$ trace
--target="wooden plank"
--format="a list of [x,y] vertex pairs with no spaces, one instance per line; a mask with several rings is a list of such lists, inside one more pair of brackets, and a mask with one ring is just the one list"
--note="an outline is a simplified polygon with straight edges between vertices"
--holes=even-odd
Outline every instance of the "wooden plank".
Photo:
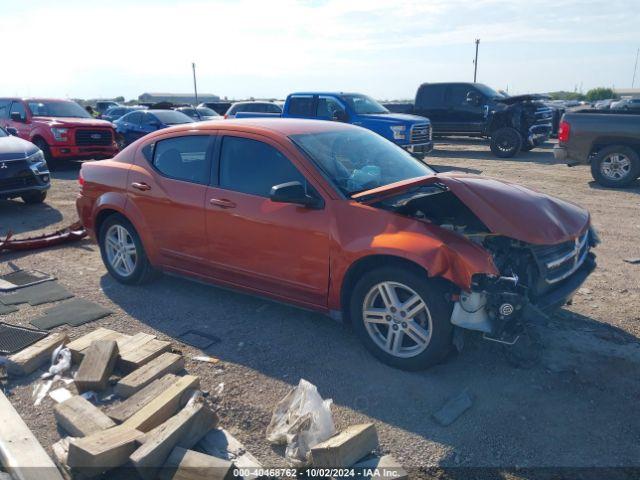
[[91,476],[77,472],[74,472],[68,465],[68,457],[69,443],[75,439],[72,437],[65,437],[51,445],[54,461],[65,480],[85,480]]
[[117,395],[124,398],[129,397],[155,380],[168,373],[177,373],[184,369],[184,360],[181,355],[167,352],[162,354],[145,365],[135,370],[131,373],[120,380],[116,385],[114,390]]
[[143,436],[142,432],[121,425],[103,431],[97,432],[89,436],[70,441],[67,464],[72,470],[81,472],[86,475],[97,475],[112,468],[120,466],[126,463],[129,457],[135,450],[140,440]]
[[162,480],[230,480],[234,478],[233,474],[234,464],[227,460],[221,459],[198,452],[192,450],[188,450],[177,446],[171,453],[160,473],[159,478]]
[[178,376],[171,374],[167,374],[151,383],[124,401],[109,408],[106,412],[108,416],[117,422],[122,423],[150,402],[178,380]]
[[[259,461],[250,453],[246,450],[245,446],[226,430],[219,427],[208,432],[202,440],[197,445],[197,449],[201,450],[205,453],[223,459],[228,460],[233,462],[236,468],[250,471],[254,470],[257,471],[263,468]],[[246,480],[256,478],[259,476],[248,475],[244,477]]]
[[180,407],[180,401],[184,394],[189,390],[199,388],[199,378],[191,375],[187,375],[183,377],[178,377],[177,381],[126,420],[123,424],[133,429],[147,432],[159,425],[177,412]]
[[113,340],[95,340],[87,349],[79,368],[74,378],[74,382],[79,392],[83,392],[92,390],[99,391],[106,389],[108,385],[108,381],[119,355],[117,342]]
[[156,478],[159,470],[164,464],[172,450],[177,446],[185,448],[193,447],[206,433],[217,425],[218,418],[215,413],[201,402],[188,403],[188,405],[178,413],[146,434],[142,440],[143,444],[130,456],[130,460],[142,478],[148,480]]
[[171,343],[167,341],[156,340],[155,336],[143,333],[138,333],[125,342],[124,341],[121,353],[121,357],[118,363],[118,368],[125,372],[130,372],[144,365],[162,354],[171,350]]
[[0,391],[0,462],[11,475],[14,480],[64,480],[53,461],[47,454],[25,423],[1,390]]
[[77,395],[54,406],[54,415],[59,426],[71,435],[77,437],[84,437],[99,431],[107,429],[116,426],[115,422],[112,420],[97,407],[83,397]]
[[126,340],[130,338],[130,336],[106,328],[100,327],[87,334],[76,339],[70,342],[67,346],[72,351],[72,358],[74,362],[79,363],[84,355],[85,350],[90,346],[93,341],[98,340],[115,340],[118,344],[119,350],[121,350],[122,343]]
[[56,348],[67,341],[67,336],[63,333],[55,333],[49,335],[30,346],[8,357],[6,365],[7,371],[13,375],[28,375],[51,360],[51,355]]
[[336,468],[349,467],[370,453],[378,447],[378,439],[375,427],[372,423],[349,426],[344,430],[325,441],[311,448],[312,462],[314,467],[325,468]]

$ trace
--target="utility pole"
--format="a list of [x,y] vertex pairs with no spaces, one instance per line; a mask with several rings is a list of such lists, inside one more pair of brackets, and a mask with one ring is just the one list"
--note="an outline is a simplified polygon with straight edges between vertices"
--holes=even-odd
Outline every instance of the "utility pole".
[[634,71],[633,76],[631,88],[634,88],[635,84],[636,73],[638,62],[638,57],[640,53],[640,48],[638,48],[636,55],[635,63],[634,67]]
[[192,63],[193,77],[194,90],[195,96],[195,100],[196,106],[199,104],[198,99],[197,87],[196,78],[196,68],[195,63]]
[[480,40],[479,38],[475,40],[475,51],[474,70],[474,78],[473,82],[476,83],[477,77],[477,71],[478,55],[478,51]]

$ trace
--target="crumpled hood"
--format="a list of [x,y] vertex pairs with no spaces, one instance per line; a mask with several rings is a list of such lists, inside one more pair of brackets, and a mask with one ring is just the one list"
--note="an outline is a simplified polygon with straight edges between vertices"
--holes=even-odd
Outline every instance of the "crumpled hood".
[[486,177],[453,173],[451,174],[438,174],[404,182],[400,182],[364,192],[353,196],[355,200],[360,199],[368,203],[405,191],[416,186],[437,183],[444,185],[466,205],[484,224],[491,232],[531,244],[552,245],[570,240],[581,234],[589,226],[590,216],[588,211],[572,203],[514,184]]
[[112,128],[112,123],[108,121],[104,120],[89,118],[73,118],[51,117],[43,117],[39,116],[34,118],[34,120],[44,123],[46,123],[53,127],[100,127],[104,128],[105,127]]
[[409,114],[393,113],[387,114],[362,114],[361,116],[369,119],[384,122],[390,122],[397,123],[398,121],[405,122],[413,124],[416,123],[425,123],[429,124],[430,122],[428,118],[416,115]]
[[6,137],[0,137],[0,161],[15,160],[21,160],[37,152],[38,148],[32,143],[15,136],[8,136]]

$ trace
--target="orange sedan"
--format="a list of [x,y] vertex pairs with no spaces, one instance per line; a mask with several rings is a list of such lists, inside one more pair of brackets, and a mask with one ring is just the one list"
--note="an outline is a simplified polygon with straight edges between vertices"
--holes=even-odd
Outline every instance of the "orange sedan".
[[311,120],[257,119],[203,122],[170,128],[145,136],[109,160],[83,164],[79,178],[82,188],[76,204],[81,220],[99,244],[107,271],[121,283],[138,284],[154,278],[157,272],[166,271],[243,290],[320,311],[352,323],[367,348],[382,361],[399,368],[420,369],[441,361],[451,348],[456,328],[480,331],[489,339],[511,344],[526,332],[527,320],[566,303],[595,267],[595,257],[590,250],[598,241],[587,212],[580,207],[519,186],[479,176],[438,173],[386,139],[359,126]]

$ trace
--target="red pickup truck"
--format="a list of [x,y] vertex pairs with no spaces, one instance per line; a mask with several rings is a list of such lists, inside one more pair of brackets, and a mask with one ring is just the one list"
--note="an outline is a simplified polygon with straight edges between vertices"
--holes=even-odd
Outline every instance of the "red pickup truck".
[[69,100],[34,98],[25,99],[19,98],[0,98],[0,126],[6,128],[11,133],[32,142],[42,150],[47,161],[59,159],[99,159],[110,158],[118,152],[113,125],[109,122],[95,119],[77,103]]

